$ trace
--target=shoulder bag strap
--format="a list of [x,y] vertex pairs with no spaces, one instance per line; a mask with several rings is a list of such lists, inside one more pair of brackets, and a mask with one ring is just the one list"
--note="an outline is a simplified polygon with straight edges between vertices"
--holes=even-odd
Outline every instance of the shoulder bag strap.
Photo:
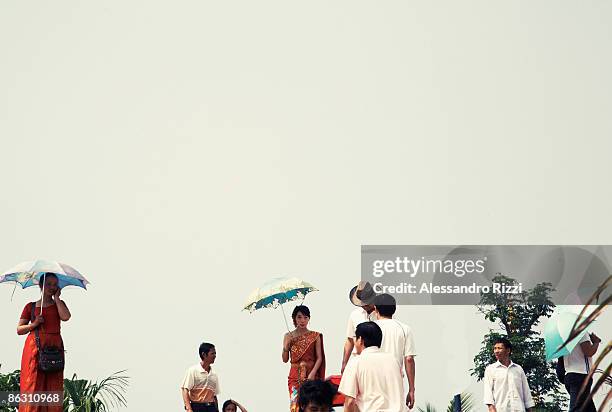
[[[38,351],[40,352],[40,344],[39,331],[37,326],[35,329],[35,340]],[[32,309],[31,314],[31,318],[32,322],[34,321],[35,317],[35,308],[36,302],[32,302],[31,305]],[[41,303],[41,311],[42,309],[42,301]]]

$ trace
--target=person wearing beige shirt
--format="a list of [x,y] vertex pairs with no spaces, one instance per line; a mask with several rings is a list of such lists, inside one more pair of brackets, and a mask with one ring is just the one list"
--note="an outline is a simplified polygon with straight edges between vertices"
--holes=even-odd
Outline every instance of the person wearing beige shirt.
[[344,412],[372,412],[376,411],[393,412],[406,412],[401,368],[394,355],[384,352],[380,349],[382,338],[382,330],[375,322],[368,321],[359,324],[356,329],[356,337],[355,344],[358,354],[347,364],[338,389],[345,397]]
[[220,392],[219,380],[217,375],[212,369],[211,364],[216,360],[216,350],[213,344],[209,343],[202,343],[199,348],[199,353],[201,361],[188,369],[181,385],[182,397],[184,402],[185,410],[192,412],[218,412],[218,403],[217,396]]
[[393,354],[396,358],[400,367],[405,369],[405,375],[408,381],[408,392],[406,398],[406,404],[410,410],[415,406],[415,360],[416,352],[413,334],[411,328],[407,325],[393,318],[396,311],[396,301],[394,297],[386,293],[377,296],[374,302],[375,308],[374,312],[377,318],[376,322],[380,327],[383,333],[383,337],[380,349],[384,352]]

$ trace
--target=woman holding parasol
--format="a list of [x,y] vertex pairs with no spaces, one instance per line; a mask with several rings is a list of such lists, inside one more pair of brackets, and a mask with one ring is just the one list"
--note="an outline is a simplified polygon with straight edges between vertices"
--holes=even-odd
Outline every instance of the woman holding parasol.
[[[64,347],[60,331],[60,323],[70,320],[71,314],[66,305],[60,298],[61,290],[58,286],[58,277],[52,273],[45,273],[40,279],[39,284],[42,291],[42,297],[38,301],[29,303],[23,308],[16,331],[20,335],[28,334],[22,353],[20,383],[21,393],[51,392],[61,392],[63,397],[63,370],[48,372],[40,371],[38,365],[38,359],[39,347],[55,347],[63,351]],[[19,412],[62,411],[62,404],[43,406],[20,402]],[[39,343],[36,342],[36,331],[39,335]]]
[[308,307],[300,305],[293,310],[292,317],[295,329],[290,331],[284,312],[283,303],[299,299],[303,300],[308,293],[318,290],[311,284],[296,277],[277,277],[268,281],[251,293],[245,303],[244,310],[251,312],[265,308],[281,308],[288,332],[283,339],[282,359],[284,363],[291,361],[291,366],[288,378],[288,386],[290,398],[290,412],[298,412],[298,391],[303,382],[314,379],[323,379],[325,375],[325,359],[322,334],[318,332],[308,330],[307,326],[310,319],[310,311]]
[[[69,321],[71,314],[64,301],[60,299],[62,288],[70,285],[85,288],[89,282],[75,269],[63,263],[41,260],[21,263],[0,275],[0,283],[13,282],[23,288],[32,287],[38,285],[41,291],[41,299],[28,303],[22,311],[17,327],[17,335],[27,335],[22,354],[20,382],[21,398],[19,404],[19,412],[61,412],[63,396],[64,345],[60,332],[61,322]],[[47,398],[38,403],[35,394],[46,391]]]
[[310,318],[310,312],[309,308],[303,305],[299,305],[293,310],[292,317],[295,329],[285,334],[283,340],[282,359],[284,363],[291,361],[291,366],[288,378],[288,387],[290,399],[290,412],[296,412],[299,410],[298,397],[300,387],[306,380],[324,379],[325,375],[325,358],[323,346],[323,338],[321,333],[307,329]]

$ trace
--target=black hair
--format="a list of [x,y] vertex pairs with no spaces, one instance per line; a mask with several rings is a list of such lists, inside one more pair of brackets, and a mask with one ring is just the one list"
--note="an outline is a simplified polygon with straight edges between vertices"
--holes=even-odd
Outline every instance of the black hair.
[[299,412],[304,412],[306,408],[310,403],[318,406],[327,407],[331,410],[333,402],[333,398],[337,392],[337,386],[328,381],[316,380],[304,382],[300,387],[298,397]]
[[199,347],[199,352],[198,352],[201,359],[209,353],[211,349],[214,349],[215,347],[213,344],[204,342]]
[[233,405],[237,407],[236,403],[234,402],[230,399],[229,399],[225,401],[222,406],[221,412],[225,412],[226,407],[230,405]]
[[511,352],[512,350],[512,345],[508,339],[503,337],[499,337],[494,340],[493,345],[494,346],[499,343],[503,344],[505,348],[510,350]]
[[299,305],[294,308],[294,309],[291,316],[292,316],[294,326],[298,326],[296,324],[296,318],[298,313],[302,313],[302,315],[303,315],[310,318],[310,311],[308,307],[304,305]]
[[59,281],[59,280],[58,276],[54,273],[48,272],[46,272],[42,274],[39,280],[39,286],[42,290],[44,284],[46,281],[46,279],[52,277]]
[[368,322],[363,322],[358,325],[355,332],[356,338],[362,338],[365,348],[373,346],[380,347],[382,340],[382,331],[378,324],[369,320]]
[[375,297],[374,304],[376,308],[380,315],[387,318],[391,318],[396,311],[396,301],[394,297],[389,294],[385,293]]

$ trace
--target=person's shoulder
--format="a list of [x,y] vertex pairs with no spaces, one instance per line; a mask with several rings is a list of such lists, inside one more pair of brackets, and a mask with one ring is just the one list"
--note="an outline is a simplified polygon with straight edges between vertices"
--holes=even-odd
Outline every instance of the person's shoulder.
[[494,369],[498,366],[498,362],[493,362],[495,363],[492,363],[486,366],[485,371],[485,372],[490,371]]
[[24,311],[29,310],[31,311],[32,305],[36,306],[36,302],[35,301],[33,302],[28,302],[25,304],[23,309]]
[[512,362],[512,365],[518,369],[518,370],[524,374],[524,370],[523,370],[522,366],[514,362]]
[[350,315],[351,317],[356,316],[360,316],[364,310],[362,307],[355,307],[352,311],[351,309]]
[[410,326],[405,323],[401,321],[396,319],[392,319],[397,327],[399,327],[403,329],[408,332],[411,332],[411,330]]
[[398,323],[399,324],[405,329],[409,331],[411,331],[411,327],[407,324],[404,322],[397,320],[396,320]]
[[397,330],[403,330],[406,335],[410,334],[412,333],[412,329],[406,324],[396,319],[384,319],[386,320],[385,325],[391,328],[393,328]]
[[193,372],[197,372],[201,367],[200,363],[197,363],[192,365],[187,368],[187,372],[191,373]]

